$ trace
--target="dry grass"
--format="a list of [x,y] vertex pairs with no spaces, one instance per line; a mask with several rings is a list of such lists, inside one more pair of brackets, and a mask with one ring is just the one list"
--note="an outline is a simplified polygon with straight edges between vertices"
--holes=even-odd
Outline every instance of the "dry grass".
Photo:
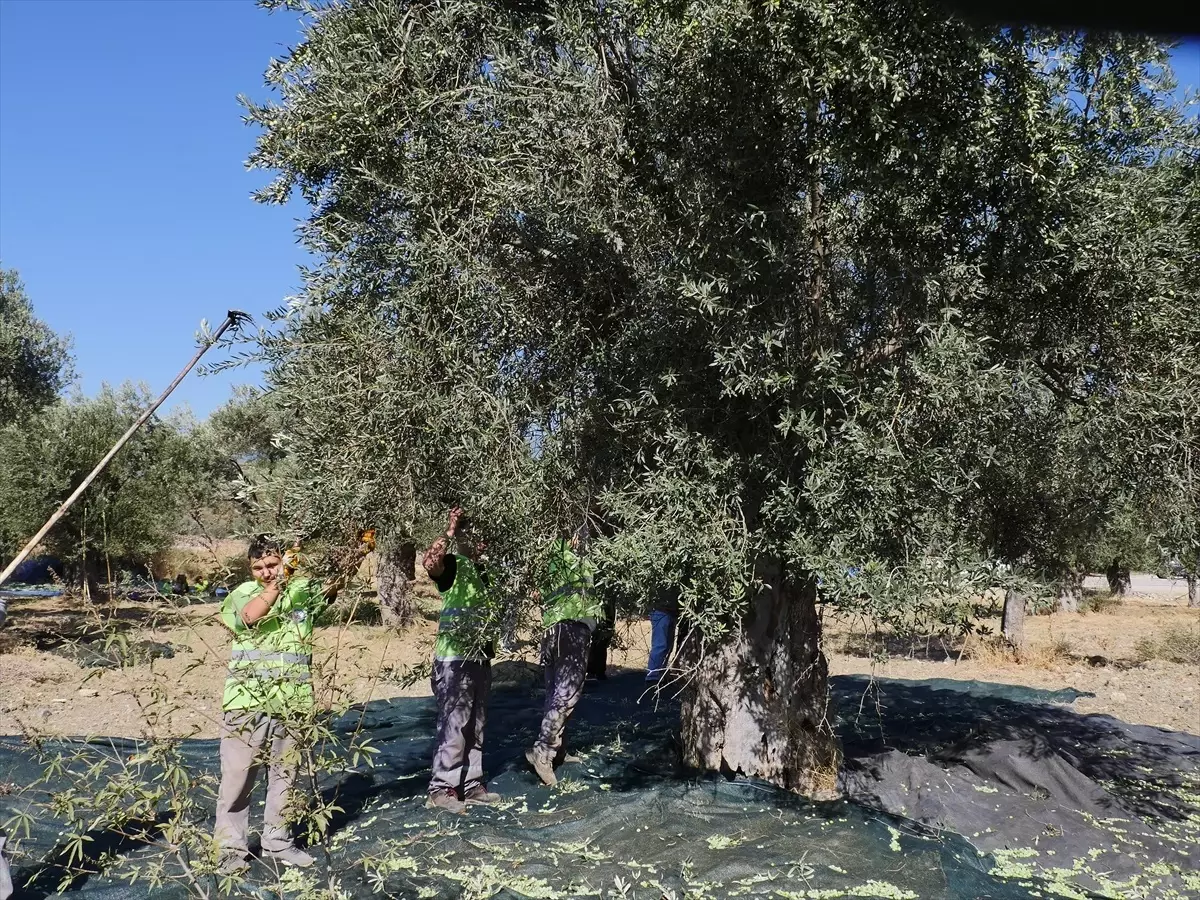
[[1181,664],[1200,664],[1200,627],[1178,627],[1160,630],[1157,635],[1140,639],[1136,645],[1135,650],[1140,662],[1158,659]]
[[1067,639],[1060,637],[1044,644],[1039,644],[1023,649],[1019,655],[1019,661],[1023,664],[1034,668],[1051,669],[1056,669],[1065,664],[1073,662],[1077,656],[1073,644]]
[[1006,639],[999,634],[978,640],[968,647],[964,654],[965,658],[987,666],[1012,665],[1019,663],[1019,655],[1017,649]]
[[1018,665],[1041,669],[1055,669],[1063,665],[1074,661],[1076,657],[1075,649],[1069,640],[1061,637],[1054,639],[1047,643],[1039,643],[1020,649],[1016,648],[1003,637],[997,635],[974,642],[966,649],[965,657],[985,667],[1000,667]]

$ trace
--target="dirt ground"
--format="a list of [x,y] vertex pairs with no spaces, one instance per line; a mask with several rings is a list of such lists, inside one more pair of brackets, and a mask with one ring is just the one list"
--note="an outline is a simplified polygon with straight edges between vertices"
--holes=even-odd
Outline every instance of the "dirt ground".
[[[56,597],[11,599],[9,625],[0,634],[0,734],[213,737],[217,732],[221,696],[230,643],[214,602],[178,607],[162,602],[123,602],[82,614],[80,600]],[[880,661],[871,657],[861,626],[827,619],[825,640],[832,674],[866,674],[903,679],[942,678],[999,682],[1051,689],[1070,687],[1096,696],[1079,698],[1073,706],[1082,713],[1106,713],[1131,722],[1200,734],[1200,665],[1148,659],[1138,643],[1174,632],[1200,630],[1200,610],[1187,610],[1184,596],[1157,592],[1131,597],[1100,612],[1029,617],[1027,646],[1019,661],[977,637],[948,649],[936,645]],[[420,585],[424,616],[404,634],[375,624],[333,625],[318,629],[315,667],[326,703],[342,704],[430,693],[427,677],[412,677],[413,668],[429,659],[436,625],[436,596],[428,584]],[[122,635],[122,640],[168,642],[176,655],[109,669],[84,667],[61,653],[99,624],[103,615],[108,632]],[[609,655],[611,666],[645,668],[649,642],[648,623],[640,621],[619,625],[618,647]]]

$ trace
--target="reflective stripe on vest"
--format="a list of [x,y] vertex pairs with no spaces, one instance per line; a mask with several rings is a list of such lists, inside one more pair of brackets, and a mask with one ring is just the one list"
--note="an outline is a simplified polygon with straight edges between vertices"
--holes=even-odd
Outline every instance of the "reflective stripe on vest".
[[263,662],[287,664],[296,664],[311,665],[311,654],[304,654],[284,652],[275,652],[253,649],[236,648],[232,651],[231,658],[234,663],[245,660]]
[[273,681],[282,681],[302,683],[311,682],[312,678],[310,670],[298,671],[275,669],[243,668],[230,668],[228,672],[228,678],[242,683],[247,679],[263,679]]

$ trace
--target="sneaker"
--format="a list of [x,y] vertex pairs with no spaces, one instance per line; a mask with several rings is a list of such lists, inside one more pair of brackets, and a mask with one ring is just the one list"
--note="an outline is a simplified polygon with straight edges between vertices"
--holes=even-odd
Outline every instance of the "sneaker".
[[244,852],[233,851],[223,851],[218,861],[218,874],[225,876],[233,876],[241,874],[249,869],[249,863]]
[[437,809],[456,814],[461,814],[465,812],[466,804],[457,798],[454,793],[448,790],[440,790],[429,793],[425,806],[430,809]]
[[554,772],[551,758],[540,752],[535,747],[525,752],[526,761],[531,765],[541,781],[548,786],[554,786],[557,782],[557,778]]
[[488,805],[500,802],[503,798],[497,793],[488,791],[485,785],[475,785],[467,790],[464,795],[464,801],[466,805]]
[[312,866],[315,862],[314,857],[294,846],[278,850],[264,850],[262,854],[263,858],[277,861],[285,866],[304,868]]

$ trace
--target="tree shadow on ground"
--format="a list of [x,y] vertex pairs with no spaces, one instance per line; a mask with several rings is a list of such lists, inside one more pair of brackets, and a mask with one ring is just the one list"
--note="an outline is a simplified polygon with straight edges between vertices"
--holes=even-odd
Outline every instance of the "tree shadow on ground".
[[870,633],[856,631],[832,639],[834,652],[861,659],[900,658],[939,662],[961,659],[964,651],[964,642],[961,638],[953,639],[930,635],[898,635],[884,632]]
[[101,642],[110,635],[121,634],[170,625],[179,616],[176,608],[165,600],[133,603],[121,600],[111,603],[106,601],[94,603],[74,594],[61,594],[49,597],[7,593],[8,618],[4,629],[0,631],[0,653],[14,652],[20,646],[33,646],[40,651],[54,651],[68,644]]
[[21,886],[22,893],[15,895],[31,900],[38,900],[72,891],[84,890],[93,878],[102,874],[104,870],[103,859],[133,852],[153,840],[152,833],[169,819],[163,815],[154,821],[129,822],[125,831],[101,830],[90,831],[86,833],[87,848],[82,859],[75,859],[67,847],[58,847],[32,870],[16,870],[14,884]]

